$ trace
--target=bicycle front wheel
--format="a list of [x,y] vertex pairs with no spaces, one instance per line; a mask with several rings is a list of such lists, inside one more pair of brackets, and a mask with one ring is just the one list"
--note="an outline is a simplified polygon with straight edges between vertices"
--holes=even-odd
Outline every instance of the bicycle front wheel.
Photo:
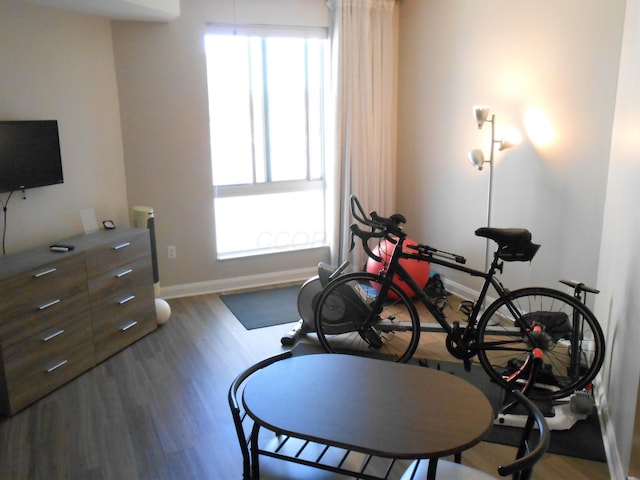
[[[507,381],[508,377],[522,366],[534,348],[541,348],[543,352],[543,366],[539,371],[529,396],[539,399],[557,399],[564,398],[585,387],[594,379],[602,365],[605,346],[604,336],[595,316],[583,303],[560,291],[544,288],[524,288],[512,292],[505,298],[498,299],[489,306],[478,323],[479,360],[486,372],[497,382],[507,389],[519,388]],[[533,326],[541,327],[539,332],[533,332]]]
[[372,273],[357,272],[343,275],[332,281],[322,291],[315,308],[315,323],[317,337],[326,351],[333,353],[343,353],[401,362],[408,362],[418,346],[420,331],[419,317],[412,301],[400,287],[393,283],[388,286],[395,295],[393,300],[379,298],[379,285],[386,280]]

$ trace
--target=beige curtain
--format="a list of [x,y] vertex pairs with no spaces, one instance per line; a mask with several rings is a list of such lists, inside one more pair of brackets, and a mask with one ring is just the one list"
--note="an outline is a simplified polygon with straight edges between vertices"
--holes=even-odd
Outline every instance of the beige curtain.
[[333,228],[332,263],[339,263],[349,259],[352,269],[361,269],[366,260],[366,256],[360,247],[349,254],[351,240],[349,225],[353,223],[349,209],[349,195],[355,194],[367,212],[374,210],[383,215],[394,214],[396,179],[396,63],[397,23],[395,17],[396,0],[328,0],[331,18],[332,92],[335,106],[334,145],[335,158],[334,169],[328,174],[329,198],[340,208],[328,209],[337,215],[329,221]]

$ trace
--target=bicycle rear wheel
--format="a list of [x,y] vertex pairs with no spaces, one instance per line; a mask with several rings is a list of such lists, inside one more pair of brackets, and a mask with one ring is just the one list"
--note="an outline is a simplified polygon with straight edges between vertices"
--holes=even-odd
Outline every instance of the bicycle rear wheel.
[[[391,283],[389,287],[396,295],[394,300],[378,299],[380,283],[385,281],[378,275],[360,272],[343,275],[329,283],[323,290],[318,300],[315,312],[315,327],[319,341],[328,352],[352,354],[400,362],[407,362],[416,350],[419,341],[420,329],[419,317],[412,301],[399,286]],[[375,304],[380,302],[380,307],[375,312]]]
[[[605,346],[604,336],[595,316],[583,303],[560,291],[544,288],[526,288],[512,291],[507,298],[497,300],[489,306],[479,321],[477,329],[479,348],[478,357],[485,371],[497,382],[510,390],[518,385],[510,385],[506,379],[524,363],[534,348],[541,348],[544,354],[542,367],[537,376],[534,388],[530,392],[531,398],[546,399],[557,399],[564,398],[585,387],[594,379],[602,365]],[[533,325],[541,326],[541,332],[533,332]]]

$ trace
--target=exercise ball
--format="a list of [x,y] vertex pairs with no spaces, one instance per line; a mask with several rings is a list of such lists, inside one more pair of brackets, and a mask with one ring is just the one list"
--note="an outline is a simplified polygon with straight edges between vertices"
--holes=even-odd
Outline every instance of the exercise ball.
[[169,304],[163,299],[155,298],[155,304],[157,319],[157,324],[162,325],[168,321],[171,314],[171,309]]
[[[400,264],[413,278],[420,287],[424,288],[428,281],[430,273],[430,264],[425,261],[420,261],[412,259],[401,259]],[[384,260],[380,263],[372,258],[368,258],[366,265],[366,271],[370,273],[378,274],[383,267],[390,261],[395,245],[387,240],[384,240],[371,251]],[[411,297],[415,296],[413,289],[396,274],[393,281],[406,293]],[[417,252],[413,249],[408,248],[408,245],[417,245],[419,243],[407,237],[403,246],[403,252]],[[389,292],[388,297],[391,299],[397,299],[397,295],[393,292]]]

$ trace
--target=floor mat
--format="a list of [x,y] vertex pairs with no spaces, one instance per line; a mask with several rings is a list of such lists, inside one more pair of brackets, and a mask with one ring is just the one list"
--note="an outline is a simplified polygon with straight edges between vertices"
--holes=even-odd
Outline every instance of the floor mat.
[[297,297],[300,290],[300,285],[265,289],[234,294],[221,294],[220,298],[247,330],[294,322],[298,321],[300,317],[297,307]]

